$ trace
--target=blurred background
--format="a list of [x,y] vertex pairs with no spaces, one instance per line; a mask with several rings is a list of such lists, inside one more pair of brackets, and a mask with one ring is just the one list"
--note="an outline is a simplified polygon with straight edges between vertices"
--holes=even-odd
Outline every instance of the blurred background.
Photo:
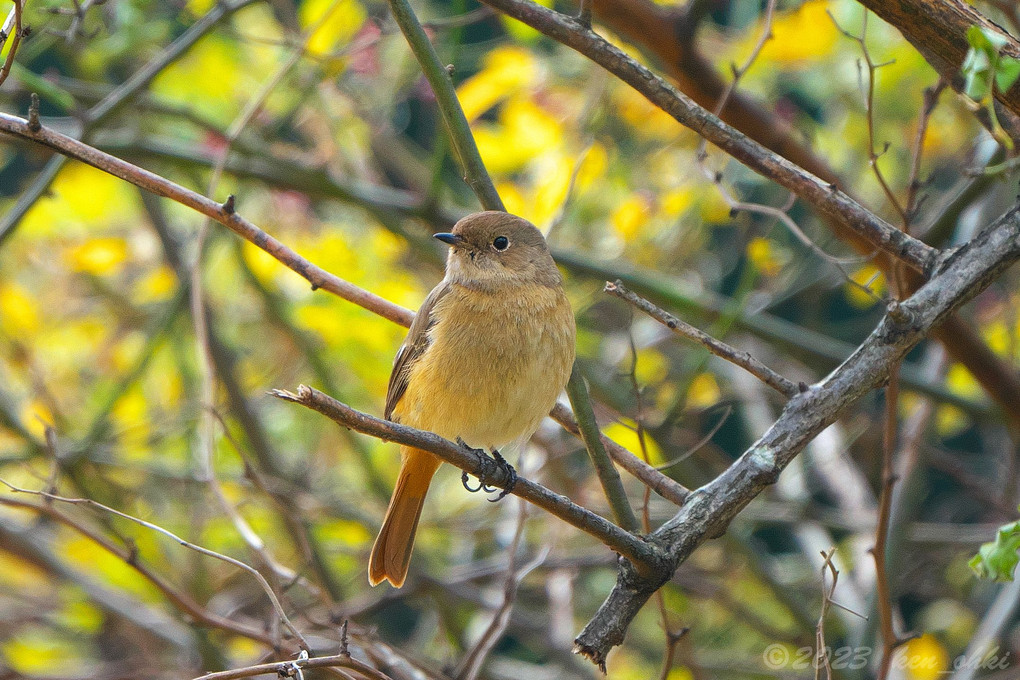
[[[616,582],[615,555],[586,535],[510,497],[495,505],[464,491],[453,467],[442,468],[427,504],[407,585],[399,591],[368,587],[364,566],[396,472],[397,447],[341,429],[323,417],[265,394],[307,383],[363,411],[381,416],[391,361],[405,329],[320,290],[225,229],[180,206],[39,147],[4,138],[0,142],[0,478],[18,486],[93,499],[260,568],[276,587],[292,620],[322,654],[338,650],[340,622],[350,620],[353,647],[392,677],[595,678],[599,670],[570,653],[574,637]],[[627,86],[571,50],[470,0],[413,3],[454,83],[481,153],[507,208],[543,229],[562,268],[578,324],[578,358],[605,434],[691,489],[713,479],[763,433],[783,408],[780,396],[601,290],[617,277],[670,312],[752,354],[794,381],[819,381],[876,327],[891,287],[869,253],[857,251],[786,191],[710,148]],[[26,0],[24,21],[33,26],[0,90],[0,111],[25,116],[31,92],[38,93],[45,124],[220,201],[234,193],[239,212],[325,270],[413,310],[442,275],[444,247],[429,237],[479,207],[453,160],[433,95],[385,3],[371,0],[250,1]],[[835,670],[837,678],[869,677],[878,652],[873,547],[881,482],[883,393],[867,397],[819,437],[719,538],[702,546],[640,615],[608,662],[612,679],[815,677],[810,656],[823,603],[822,553],[834,548],[839,577],[825,621],[825,644],[864,661]],[[925,116],[925,97],[940,77],[896,30],[870,16],[854,1],[780,2],[771,17],[771,37],[739,82],[738,93],[767,114],[756,126],[791,141],[865,205],[898,226],[907,205],[912,231],[939,248],[967,240],[1015,202],[1016,176],[974,174],[1000,157],[969,102],[946,88]],[[0,678],[188,677],[274,658],[271,644],[198,618],[131,564],[135,561],[206,613],[264,630],[274,613],[252,576],[111,514],[4,491],[0,498],[34,504],[35,510],[0,505]],[[939,343],[927,341],[910,354],[902,369],[899,448],[887,561],[897,631],[915,633],[892,677],[929,680],[997,647],[1010,663],[953,677],[1014,677],[1020,646],[1019,587],[978,578],[966,563],[1000,526],[1017,519],[1016,445],[1000,409]],[[635,3],[664,16],[691,10],[698,34],[682,43],[725,83],[754,54],[770,9],[760,0],[692,0],[692,5]],[[581,443],[548,420],[519,466],[527,475],[607,517],[609,508]],[[964,324],[1009,363],[1020,353],[1015,271],[959,312]],[[677,510],[624,472],[630,501],[654,529]],[[599,25],[599,31],[646,64],[662,67],[661,53]],[[210,337],[206,362],[188,293],[201,280]],[[1016,36],[1010,2],[973,4]],[[785,210],[811,246],[773,212],[734,210],[736,201]],[[788,656],[779,664],[764,654],[772,644]],[[265,544],[256,552],[242,525]]]

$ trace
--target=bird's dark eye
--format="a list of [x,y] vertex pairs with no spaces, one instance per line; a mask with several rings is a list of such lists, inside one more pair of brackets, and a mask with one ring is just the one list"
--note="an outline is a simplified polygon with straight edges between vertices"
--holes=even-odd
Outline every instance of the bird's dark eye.
[[509,245],[509,241],[507,237],[503,236],[499,236],[494,239],[492,244],[494,248],[498,251],[503,251],[507,249]]

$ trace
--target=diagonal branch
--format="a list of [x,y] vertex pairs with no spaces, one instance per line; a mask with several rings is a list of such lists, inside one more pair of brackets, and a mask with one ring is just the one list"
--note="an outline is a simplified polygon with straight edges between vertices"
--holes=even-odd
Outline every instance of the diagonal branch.
[[413,317],[412,312],[333,275],[303,258],[290,248],[236,213],[232,196],[226,203],[221,204],[151,172],[98,150],[91,146],[42,126],[35,127],[32,122],[0,112],[0,132],[38,143],[64,155],[79,160],[157,195],[172,199],[222,224],[266,252],[311,283],[313,289],[321,288],[372,311],[392,321],[408,325]]
[[694,131],[752,170],[793,192],[824,216],[833,220],[860,236],[874,247],[893,256],[923,274],[927,274],[939,251],[899,230],[862,206],[847,194],[766,148],[720,120],[660,77],[572,17],[547,9],[528,0],[481,0],[487,4],[524,23],[586,56],[632,87],[680,123]]
[[434,93],[453,147],[464,173],[464,178],[486,210],[506,210],[484,166],[465,115],[457,98],[451,78],[451,72],[443,67],[426,33],[406,0],[389,0],[391,12],[408,42]]
[[885,383],[892,368],[939,323],[985,288],[1020,257],[1020,209],[1014,208],[967,244],[941,259],[932,278],[907,300],[892,305],[886,317],[860,347],[830,375],[790,401],[782,415],[765,434],[719,477],[691,494],[686,503],[673,518],[648,537],[650,542],[669,556],[669,568],[651,578],[636,573],[628,564],[622,562],[616,587],[576,640],[576,649],[604,669],[608,651],[621,642],[630,623],[647,600],[704,541],[723,534],[732,518],[763,490],[778,479],[779,474],[810,441],[864,395]]
[[358,411],[312,388],[302,385],[295,394],[281,390],[271,390],[273,396],[305,406],[325,415],[344,427],[350,428],[371,436],[424,450],[498,488],[507,490],[594,537],[627,559],[634,569],[650,575],[662,571],[665,556],[644,540],[543,486],[519,476],[514,484],[505,469],[496,467],[494,462],[432,433],[380,419]]

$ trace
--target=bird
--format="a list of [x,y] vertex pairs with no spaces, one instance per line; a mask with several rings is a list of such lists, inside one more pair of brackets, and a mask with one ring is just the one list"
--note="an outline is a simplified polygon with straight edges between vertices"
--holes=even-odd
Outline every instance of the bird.
[[[483,211],[461,218],[450,232],[433,235],[450,247],[443,280],[427,295],[394,359],[385,402],[386,419],[431,432],[476,450],[479,455],[490,450],[498,462],[505,463],[498,451],[515,451],[524,446],[554,405],[569,379],[575,355],[575,320],[559,273],[543,234],[526,219],[500,211]],[[405,581],[424,500],[441,460],[431,453],[409,446],[401,446],[401,463],[392,497],[368,561],[368,580],[374,586],[386,581],[398,589]]]

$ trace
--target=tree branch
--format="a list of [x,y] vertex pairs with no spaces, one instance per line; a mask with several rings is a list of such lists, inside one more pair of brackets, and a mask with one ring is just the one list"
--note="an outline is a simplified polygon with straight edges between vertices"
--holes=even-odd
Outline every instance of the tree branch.
[[484,478],[486,484],[507,490],[594,537],[627,559],[634,569],[651,574],[662,570],[666,557],[643,539],[624,530],[609,521],[536,483],[519,476],[512,486],[510,474],[487,459],[482,459],[466,448],[453,443],[435,434],[377,418],[358,411],[312,388],[302,385],[296,394],[281,390],[271,390],[270,395],[308,407],[330,418],[342,426],[385,440],[425,450],[480,479]]
[[766,487],[775,482],[783,469],[811,440],[857,400],[886,381],[892,367],[948,315],[991,284],[1005,269],[1020,258],[1020,209],[1013,209],[967,244],[940,259],[933,277],[908,299],[892,306],[889,313],[863,344],[832,374],[791,400],[780,417],[765,434],[719,477],[692,493],[687,502],[673,518],[648,537],[650,542],[668,555],[670,568],[649,578],[622,564],[616,587],[576,640],[576,649],[603,668],[609,649],[622,642],[626,629],[644,603],[703,542],[724,532],[732,518]]
[[485,209],[505,211],[504,206],[484,166],[466,118],[461,107],[451,80],[451,74],[440,62],[437,54],[407,0],[389,0],[391,12],[408,42],[434,93],[454,150],[463,169],[465,182],[470,186]]
[[545,8],[527,0],[481,0],[487,4],[524,23],[586,56],[628,84],[680,123],[694,131],[752,170],[798,195],[824,216],[830,218],[861,237],[873,246],[927,275],[939,251],[909,236],[866,209],[845,193],[775,153],[723,122],[634,59],[571,17]]
[[44,127],[32,131],[29,121],[0,112],[0,132],[38,143],[64,155],[81,161],[131,183],[154,194],[172,199],[222,224],[266,252],[311,283],[313,289],[321,288],[372,311],[390,320],[408,326],[413,316],[413,312],[362,289],[312,264],[287,246],[239,215],[234,209],[232,200],[221,204],[146,170],[98,150],[93,147]]
[[801,391],[796,384],[766,366],[750,355],[714,338],[706,333],[666,312],[626,288],[618,279],[615,283],[607,282],[604,289],[606,293],[622,299],[666,326],[675,334],[696,341],[714,354],[744,369],[781,394],[789,398],[796,396]]

